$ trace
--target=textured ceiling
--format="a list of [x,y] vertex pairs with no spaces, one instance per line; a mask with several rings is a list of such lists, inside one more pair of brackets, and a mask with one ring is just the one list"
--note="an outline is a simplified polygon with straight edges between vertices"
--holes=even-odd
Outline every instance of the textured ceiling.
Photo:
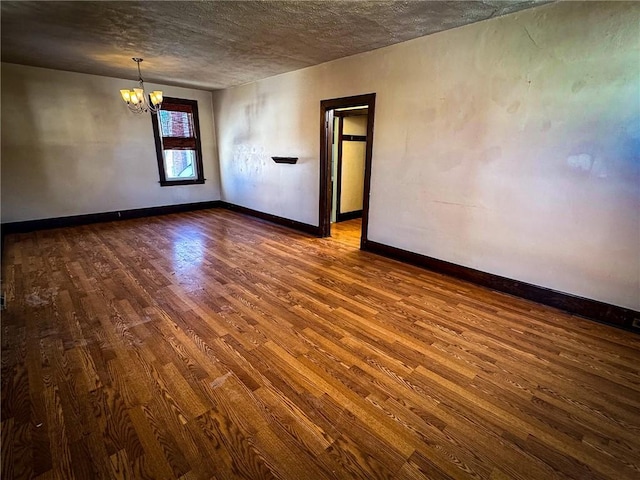
[[142,73],[146,81],[212,90],[245,83],[366,51],[538,5],[547,2],[542,0],[438,1],[238,1],[170,2],[160,1],[112,2],[3,1],[1,5],[1,39],[2,61],[113,77],[137,79],[137,71],[130,57],[143,56]]

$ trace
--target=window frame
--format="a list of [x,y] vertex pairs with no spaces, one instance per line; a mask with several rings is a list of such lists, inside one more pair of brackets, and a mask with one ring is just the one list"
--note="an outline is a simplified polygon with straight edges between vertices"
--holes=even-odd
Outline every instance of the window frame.
[[[166,137],[180,140],[173,140],[174,144],[187,141],[193,138],[195,139],[195,167],[197,172],[196,178],[175,180],[167,178],[164,160],[164,154],[166,150],[179,150],[183,148],[165,148],[163,144],[163,139],[159,124],[159,117],[158,112],[150,114],[153,128],[159,174],[160,181],[159,182],[161,186],[170,186],[200,184],[204,184],[206,179],[204,177],[202,157],[202,150],[200,138],[200,130],[197,100],[184,99],[172,97],[164,97],[160,110],[172,111],[183,111],[191,114],[192,118],[195,137]],[[179,107],[175,109],[165,107],[175,106]]]

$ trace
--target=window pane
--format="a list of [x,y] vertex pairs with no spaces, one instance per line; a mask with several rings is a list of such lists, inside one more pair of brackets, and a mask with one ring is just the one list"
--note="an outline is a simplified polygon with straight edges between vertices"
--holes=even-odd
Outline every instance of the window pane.
[[172,180],[193,179],[197,178],[195,155],[195,150],[164,150],[164,159],[165,171],[167,180]]
[[179,111],[161,110],[159,113],[161,132],[162,137],[180,137],[184,138],[189,137],[194,137],[191,114],[186,112]]

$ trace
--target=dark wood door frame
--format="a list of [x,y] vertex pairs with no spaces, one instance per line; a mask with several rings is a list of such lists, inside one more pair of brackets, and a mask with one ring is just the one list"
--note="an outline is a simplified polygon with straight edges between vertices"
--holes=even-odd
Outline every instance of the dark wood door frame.
[[324,237],[330,236],[331,206],[332,201],[331,194],[331,168],[330,153],[332,138],[333,110],[337,108],[344,108],[360,106],[366,106],[368,111],[366,150],[365,155],[365,169],[361,242],[361,249],[367,244],[368,221],[370,188],[372,157],[373,137],[376,93],[362,95],[325,100],[321,101],[320,122],[320,183],[319,206],[319,225],[320,235]]

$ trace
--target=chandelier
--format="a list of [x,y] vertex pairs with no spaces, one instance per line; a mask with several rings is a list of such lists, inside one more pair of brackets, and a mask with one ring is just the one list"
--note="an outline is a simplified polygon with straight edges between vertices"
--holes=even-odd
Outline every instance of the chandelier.
[[140,63],[144,60],[141,58],[135,57],[131,59],[137,63],[138,71],[138,79],[139,87],[131,90],[124,89],[120,90],[121,97],[127,104],[129,110],[137,114],[140,114],[148,112],[155,113],[160,110],[163,97],[162,91],[154,91],[149,94],[151,103],[148,102],[144,91],[143,81],[140,70]]

